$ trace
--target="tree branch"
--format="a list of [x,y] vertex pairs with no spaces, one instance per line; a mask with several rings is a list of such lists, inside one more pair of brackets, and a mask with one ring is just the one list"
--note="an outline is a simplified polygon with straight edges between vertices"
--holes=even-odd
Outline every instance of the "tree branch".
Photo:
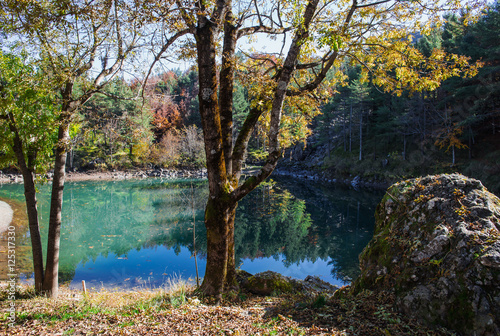
[[236,38],[237,29],[234,23],[234,16],[229,8],[224,19],[224,28],[223,47],[220,74],[219,75],[219,110],[221,118],[222,143],[224,151],[224,159],[226,167],[226,173],[229,177],[232,173],[232,153],[233,111],[234,69],[234,59],[237,39]]
[[356,9],[368,7],[374,6],[385,3],[392,1],[393,0],[384,0],[380,1],[372,3],[367,4],[359,5],[356,6]]
[[250,177],[240,186],[231,193],[231,197],[236,203],[257,187],[261,183],[271,175],[276,166],[278,161],[282,154],[282,150],[277,150],[269,154],[266,162],[258,174]]
[[[309,26],[314,16],[319,0],[310,0],[307,5],[304,14],[304,21],[298,29],[293,40],[282,68],[277,78],[277,84],[271,106],[270,117],[269,143],[268,156],[266,162],[258,174],[251,177],[232,192],[232,197],[237,202],[255,188],[272,173],[282,153],[279,142],[279,133],[283,103],[286,95],[286,90],[296,66],[303,42],[309,35]],[[240,134],[238,146],[238,153],[239,157],[244,149],[239,147],[246,144],[250,132],[252,123],[256,123],[263,111],[256,110],[251,117],[250,114],[245,121],[247,128],[243,127],[244,134]]]
[[242,166],[248,143],[251,136],[252,132],[260,117],[264,111],[261,109],[256,108],[252,108],[249,112],[242,126],[235,143],[232,155],[232,170],[233,174],[232,178],[235,180],[239,180],[241,173]]
[[[301,94],[307,91],[311,91],[317,88],[321,82],[322,82],[333,65],[338,56],[339,52],[335,50],[329,58],[321,72],[317,75],[313,81],[298,89],[290,90],[286,91],[288,96],[296,96]],[[342,26],[341,34],[344,34],[347,29],[357,8],[357,0],[353,0],[351,7],[344,21],[343,28]]]
[[276,29],[276,28],[269,27],[262,25],[258,25],[260,26],[255,26],[243,28],[238,31],[237,39],[241,37],[251,35],[259,32],[278,35],[279,34],[284,34],[292,29],[290,28],[280,28]]

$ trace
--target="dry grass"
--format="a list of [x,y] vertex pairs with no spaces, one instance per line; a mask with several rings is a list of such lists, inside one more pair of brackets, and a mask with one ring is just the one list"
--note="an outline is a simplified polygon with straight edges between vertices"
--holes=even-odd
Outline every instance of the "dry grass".
[[[194,288],[187,283],[174,278],[162,288],[151,290],[140,290],[133,292],[123,292],[102,290],[83,295],[81,291],[70,290],[63,287],[58,299],[49,299],[34,295],[31,287],[20,287],[16,295],[15,305],[17,310],[16,324],[9,328],[6,311],[0,317],[0,335],[184,335],[382,335],[450,335],[445,331],[429,330],[392,311],[390,297],[368,293],[364,293],[355,297],[350,296],[346,290],[338,297],[319,296],[312,298],[297,293],[271,297],[263,297],[242,293],[226,296],[221,305],[215,306],[207,299],[199,299],[193,295]],[[8,307],[9,301],[4,289],[0,295],[1,308]]]

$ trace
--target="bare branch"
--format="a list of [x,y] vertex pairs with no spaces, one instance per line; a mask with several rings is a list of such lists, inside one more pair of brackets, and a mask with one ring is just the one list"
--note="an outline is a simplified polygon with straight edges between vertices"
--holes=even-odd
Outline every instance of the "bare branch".
[[284,34],[292,29],[290,28],[273,28],[262,25],[258,25],[260,26],[255,26],[243,28],[238,31],[238,36],[237,34],[238,39],[241,37],[255,34],[256,33],[261,33],[276,34],[276,35],[280,34]]
[[169,39],[163,45],[159,52],[156,55],[153,61],[150,66],[141,86],[141,95],[143,99],[144,97],[144,88],[156,64],[159,62],[163,55],[172,45],[175,42],[181,37],[189,33],[190,32],[190,28],[180,31],[175,34]]
[[367,4],[359,5],[356,6],[356,9],[368,7],[374,6],[386,3],[391,1],[393,0],[384,0],[380,1],[372,3]]

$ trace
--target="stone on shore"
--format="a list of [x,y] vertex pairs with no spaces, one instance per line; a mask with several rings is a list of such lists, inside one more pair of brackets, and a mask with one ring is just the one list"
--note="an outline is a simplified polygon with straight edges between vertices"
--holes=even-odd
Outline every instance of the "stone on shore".
[[244,271],[238,271],[237,278],[242,288],[254,294],[267,296],[270,295],[296,292],[300,292],[305,295],[312,296],[322,294],[333,295],[338,288],[338,287],[326,282],[315,276],[307,276],[304,280],[300,280],[285,276],[273,271],[266,271],[253,275]]
[[374,237],[360,256],[361,274],[353,284],[354,293],[365,289],[394,292],[396,296],[396,306],[402,312],[427,324],[444,326],[465,335],[500,335],[500,200],[483,186],[480,181],[468,178],[459,174],[429,176],[405,181],[390,187],[377,209]]

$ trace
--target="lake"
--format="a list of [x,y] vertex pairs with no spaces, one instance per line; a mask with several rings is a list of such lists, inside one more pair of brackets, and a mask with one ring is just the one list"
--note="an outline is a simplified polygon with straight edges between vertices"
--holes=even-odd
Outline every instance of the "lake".
[[[81,281],[85,279],[87,287],[112,289],[157,288],[173,279],[182,278],[194,281],[196,274],[194,252],[196,247],[199,274],[202,278],[205,270],[206,238],[203,222],[204,206],[208,193],[208,183],[202,180],[178,180],[145,179],[139,180],[68,182],[65,187],[61,236],[60,281],[81,289]],[[269,270],[303,280],[307,275],[315,275],[335,285],[347,285],[359,273],[358,256],[373,234],[375,208],[383,194],[357,191],[332,185],[289,179],[280,177],[269,181],[251,193],[239,203],[235,224],[236,259],[240,268],[253,274]],[[26,219],[18,216],[17,220],[24,223],[17,229],[16,256],[18,271],[23,281],[31,280],[31,253]],[[39,186],[39,207],[43,244],[45,249],[49,214],[50,194],[49,185]],[[5,184],[0,186],[0,198],[14,203],[22,210],[24,200],[22,184]]]

